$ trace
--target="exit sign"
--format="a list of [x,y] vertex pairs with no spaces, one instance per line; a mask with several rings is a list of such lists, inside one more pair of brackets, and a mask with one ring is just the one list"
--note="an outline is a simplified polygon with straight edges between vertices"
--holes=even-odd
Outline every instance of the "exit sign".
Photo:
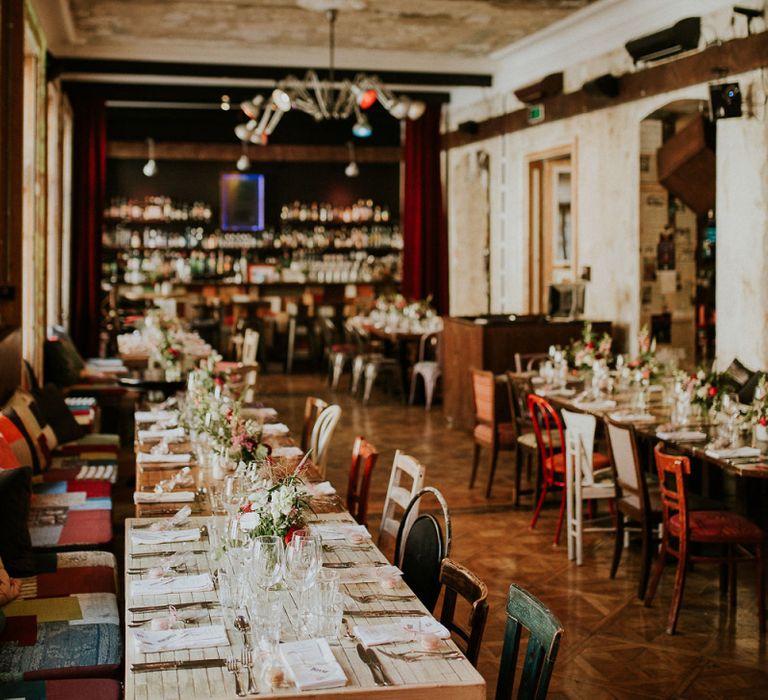
[[527,120],[529,124],[535,124],[539,123],[543,121],[545,117],[545,112],[543,104],[536,104],[528,107],[528,118]]

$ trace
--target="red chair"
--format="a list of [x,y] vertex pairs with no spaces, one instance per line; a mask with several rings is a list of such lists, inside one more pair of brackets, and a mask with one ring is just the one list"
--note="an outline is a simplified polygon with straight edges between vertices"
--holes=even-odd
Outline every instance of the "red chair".
[[347,509],[353,516],[358,523],[367,526],[367,519],[368,501],[372,472],[376,464],[379,454],[375,447],[361,436],[357,436],[354,443],[350,468],[347,495]]
[[[730,590],[730,606],[736,606],[736,564],[754,560],[757,567],[757,593],[760,635],[765,633],[764,547],[765,535],[759,527],[747,519],[735,513],[711,510],[703,511],[688,509],[684,476],[690,474],[690,462],[688,457],[666,454],[658,444],[654,450],[660,485],[663,525],[661,549],[644,603],[647,608],[652,604],[668,554],[678,559],[673,597],[668,619],[667,634],[674,634],[680,610],[689,561],[724,565],[728,566],[728,586]],[[726,549],[722,556],[693,554],[689,551],[692,544],[721,545]],[[678,541],[676,547],[671,543],[671,539]]]
[[[561,489],[561,503],[554,541],[555,546],[559,542],[566,505],[565,457],[561,447],[566,444],[561,419],[554,407],[545,399],[531,393],[528,397],[528,405],[539,450],[542,473],[541,493],[529,528],[534,529],[543,506],[548,490]],[[593,471],[610,467],[610,459],[605,455],[595,451],[592,458]]]

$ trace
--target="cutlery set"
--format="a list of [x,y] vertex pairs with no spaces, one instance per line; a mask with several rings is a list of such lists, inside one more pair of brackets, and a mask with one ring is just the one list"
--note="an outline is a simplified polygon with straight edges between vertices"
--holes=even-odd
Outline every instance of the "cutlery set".
[[374,682],[378,686],[392,686],[394,684],[382,666],[380,661],[374,650],[366,647],[361,643],[357,643],[356,648],[359,658],[367,665],[371,672]]

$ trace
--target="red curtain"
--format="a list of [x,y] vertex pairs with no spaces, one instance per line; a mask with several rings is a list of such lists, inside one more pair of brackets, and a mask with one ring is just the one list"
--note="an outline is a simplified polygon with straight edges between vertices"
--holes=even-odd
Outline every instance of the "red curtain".
[[432,294],[434,307],[442,314],[448,313],[448,256],[446,223],[444,218],[440,155],[441,104],[428,104],[422,117],[414,121],[407,120],[404,147],[404,197],[403,226],[404,247],[403,256],[403,293],[407,298],[420,299]]
[[105,199],[106,169],[106,107],[103,99],[89,94],[69,93],[73,111],[73,162],[72,249],[70,334],[79,351],[86,357],[98,356],[101,313],[100,302],[103,210]]

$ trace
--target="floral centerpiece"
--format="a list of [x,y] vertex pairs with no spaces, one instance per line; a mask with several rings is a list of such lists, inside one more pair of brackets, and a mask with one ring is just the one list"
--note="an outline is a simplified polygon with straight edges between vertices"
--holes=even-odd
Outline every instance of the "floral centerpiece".
[[181,346],[174,342],[169,332],[163,332],[162,340],[158,347],[158,356],[162,365],[166,369],[176,368],[181,362],[183,355],[183,350]]
[[755,390],[753,401],[750,405],[744,412],[745,418],[755,426],[755,434],[757,439],[763,441],[768,440],[768,376],[762,375]]
[[248,419],[243,419],[238,412],[237,416],[233,416],[232,429],[232,452],[238,453],[239,460],[247,463],[262,460],[267,457],[268,451],[267,446],[261,443],[262,431],[262,425],[254,420]]
[[636,357],[627,363],[627,367],[633,372],[632,379],[635,381],[643,381],[652,382],[659,379],[662,375],[664,369],[662,363],[656,358],[656,339],[652,338],[649,330],[647,326],[643,326],[638,336],[639,353]]
[[566,355],[571,366],[578,370],[590,369],[597,362],[602,360],[609,364],[612,359],[611,349],[612,339],[608,333],[603,333],[602,337],[598,338],[596,333],[592,330],[592,324],[588,322],[584,326],[581,338],[572,342],[566,350]]
[[684,372],[677,373],[676,379],[690,396],[691,403],[702,407],[706,410],[719,410],[722,403],[722,399],[728,388],[727,376],[714,370],[707,371],[699,368],[696,373],[689,375]]

